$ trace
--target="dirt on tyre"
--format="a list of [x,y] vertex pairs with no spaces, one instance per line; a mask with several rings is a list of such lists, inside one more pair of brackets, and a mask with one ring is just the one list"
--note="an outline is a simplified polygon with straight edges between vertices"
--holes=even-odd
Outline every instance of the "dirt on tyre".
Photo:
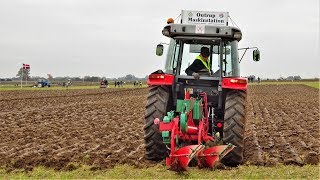
[[234,167],[242,164],[243,160],[244,143],[245,121],[245,114],[246,96],[246,92],[242,91],[235,90],[227,93],[226,97],[225,106],[224,122],[223,135],[223,143],[230,143],[236,146],[233,150],[222,159],[222,163],[225,165]]
[[167,155],[167,148],[163,143],[161,133],[158,126],[154,124],[154,119],[157,118],[162,119],[168,110],[170,110],[170,97],[171,99],[170,93],[171,89],[166,86],[154,86],[150,87],[145,110],[144,134],[144,139],[146,152],[145,153],[145,158],[149,160],[159,161],[164,159]]

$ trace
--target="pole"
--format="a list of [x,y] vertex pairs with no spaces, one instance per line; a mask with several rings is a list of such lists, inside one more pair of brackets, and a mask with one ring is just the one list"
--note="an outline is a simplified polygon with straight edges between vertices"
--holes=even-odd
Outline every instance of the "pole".
[[22,88],[23,76],[23,66],[22,64],[21,75],[21,90]]
[[221,110],[222,108],[223,95],[222,92],[222,80],[224,71],[223,70],[223,54],[224,42],[220,41],[219,51],[220,55],[219,59],[220,65],[219,64],[220,68],[219,80],[218,89],[218,95],[219,93],[218,100],[218,109]]

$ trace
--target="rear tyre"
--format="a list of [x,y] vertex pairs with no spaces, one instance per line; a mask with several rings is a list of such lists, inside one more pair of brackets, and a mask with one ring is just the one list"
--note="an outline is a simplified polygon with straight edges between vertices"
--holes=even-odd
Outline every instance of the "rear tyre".
[[233,150],[222,159],[222,163],[228,166],[232,166],[234,167],[239,165],[243,163],[244,140],[245,122],[245,110],[246,96],[246,92],[234,90],[227,93],[226,97],[225,106],[224,124],[223,135],[223,143],[230,143],[236,146]]
[[163,143],[161,134],[159,130],[159,125],[154,125],[154,119],[157,118],[162,119],[166,113],[171,108],[170,93],[170,88],[166,86],[152,86],[149,90],[145,112],[144,137],[146,153],[145,154],[145,158],[149,160],[159,161],[165,158],[167,154],[167,148]]

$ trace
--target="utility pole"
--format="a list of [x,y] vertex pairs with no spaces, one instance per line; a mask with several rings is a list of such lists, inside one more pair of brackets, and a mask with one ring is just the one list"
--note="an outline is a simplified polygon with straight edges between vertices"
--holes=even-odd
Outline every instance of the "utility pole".
[[21,75],[21,89],[22,89],[23,75],[23,70],[24,68],[22,64]]

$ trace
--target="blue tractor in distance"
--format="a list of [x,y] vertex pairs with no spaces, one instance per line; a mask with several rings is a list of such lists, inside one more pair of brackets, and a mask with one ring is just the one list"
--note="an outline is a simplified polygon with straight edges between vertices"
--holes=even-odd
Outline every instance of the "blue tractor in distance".
[[37,87],[51,87],[51,82],[50,84],[49,80],[45,79],[39,79],[37,85]]

